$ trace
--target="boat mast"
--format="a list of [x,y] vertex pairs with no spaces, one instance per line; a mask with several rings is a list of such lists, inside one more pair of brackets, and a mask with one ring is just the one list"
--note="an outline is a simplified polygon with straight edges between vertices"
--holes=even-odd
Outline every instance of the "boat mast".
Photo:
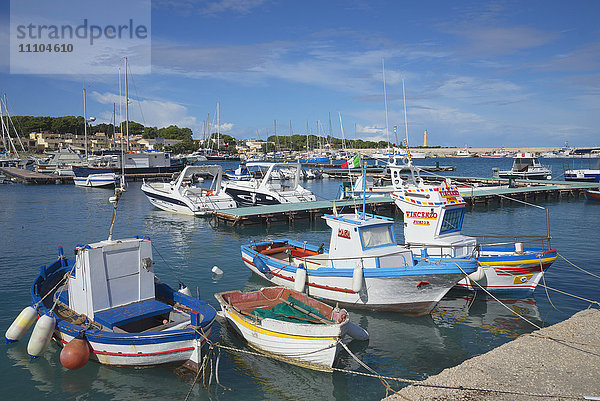
[[84,136],[85,154],[86,162],[88,159],[88,149],[87,130],[87,122],[86,101],[86,90],[87,89],[83,88],[84,112]]
[[341,113],[339,112],[338,111],[340,121],[340,125],[342,137],[342,148],[345,152],[346,151],[346,147],[344,131],[343,126]]
[[405,127],[405,139],[408,147],[408,135],[407,116],[406,106],[405,89],[404,80],[402,77],[403,96],[404,113]]
[[[6,133],[14,152],[14,154],[18,156],[18,152],[14,143],[10,135],[10,125],[12,125],[16,138],[21,146],[22,151],[25,152],[25,149],[16,128],[12,122],[8,108],[6,92],[3,96],[4,100],[4,105],[6,113]],[[1,110],[1,104],[0,107]]]
[[127,61],[127,57],[125,57],[125,83],[126,105],[126,121],[127,149],[128,153],[130,150],[129,129],[128,105],[129,101],[128,94],[128,86]]
[[216,114],[217,120],[217,154],[219,153],[220,149],[220,102],[217,102],[217,116]]
[[2,141],[5,152],[7,151],[11,152],[10,151],[7,147],[7,144],[5,136],[5,128],[4,117],[1,103],[0,106],[0,118],[2,129]]
[[385,131],[387,144],[386,142],[386,149],[389,145],[389,139],[388,118],[387,98],[386,87],[385,73],[384,62],[384,58],[382,58],[382,68],[383,84],[384,94],[385,116]]

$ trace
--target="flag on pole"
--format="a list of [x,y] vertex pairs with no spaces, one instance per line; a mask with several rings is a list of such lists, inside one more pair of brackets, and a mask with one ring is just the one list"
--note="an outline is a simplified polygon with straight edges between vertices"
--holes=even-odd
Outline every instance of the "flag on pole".
[[341,168],[356,168],[360,167],[360,160],[359,155],[355,155],[352,159],[350,159],[341,165]]

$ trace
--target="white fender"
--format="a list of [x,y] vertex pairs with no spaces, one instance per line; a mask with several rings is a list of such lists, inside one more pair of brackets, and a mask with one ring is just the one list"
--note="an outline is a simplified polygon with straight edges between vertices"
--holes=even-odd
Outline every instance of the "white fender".
[[360,292],[362,288],[363,282],[363,269],[361,264],[358,264],[358,265],[354,267],[352,281],[352,290],[356,293]]
[[184,284],[180,282],[178,292],[188,296],[191,296],[191,290]]
[[37,310],[30,305],[22,310],[12,323],[6,332],[5,337],[7,343],[19,341],[25,334],[36,319],[37,317]]
[[301,264],[296,270],[294,284],[294,289],[299,292],[303,292],[305,287],[307,273],[305,267]]
[[50,342],[55,328],[56,320],[53,313],[51,311],[50,314],[46,314],[40,317],[33,330],[27,349],[28,354],[32,357],[38,357],[46,351]]
[[218,276],[220,276],[224,274],[224,272],[216,265],[212,267],[212,273]]
[[522,254],[523,252],[523,243],[521,242],[516,242],[515,245],[515,252],[519,254]]
[[474,272],[468,275],[468,278],[473,281],[478,281],[482,280],[485,276],[485,272],[482,266],[478,266],[478,269]]
[[364,341],[369,339],[369,335],[367,331],[361,327],[349,321],[346,325],[346,334],[347,334],[353,338],[360,341]]

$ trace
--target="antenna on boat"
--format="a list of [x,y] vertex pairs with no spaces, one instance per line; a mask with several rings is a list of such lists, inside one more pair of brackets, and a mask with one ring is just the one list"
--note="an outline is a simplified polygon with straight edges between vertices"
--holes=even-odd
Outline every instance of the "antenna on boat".
[[119,187],[115,186],[115,190],[114,195],[109,198],[109,202],[113,204],[113,210],[111,223],[109,233],[108,240],[112,242],[112,237],[114,224],[116,217],[117,205],[120,198],[125,191],[126,193],[125,182],[125,176],[122,174]]
[[361,160],[363,165],[363,203],[362,214],[361,218],[365,221],[366,205],[366,187],[367,173],[366,162],[363,160]]

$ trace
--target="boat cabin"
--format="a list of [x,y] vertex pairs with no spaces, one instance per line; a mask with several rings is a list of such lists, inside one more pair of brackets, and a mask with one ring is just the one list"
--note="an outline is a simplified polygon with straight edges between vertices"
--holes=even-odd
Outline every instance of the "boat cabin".
[[401,202],[397,202],[404,215],[404,230],[405,240],[409,246],[423,247],[427,245],[429,254],[439,256],[463,257],[471,254],[477,244],[475,239],[461,234],[462,226],[466,205],[456,186],[436,186],[421,184],[422,185],[409,187],[401,191],[394,193],[393,197]]
[[134,238],[115,241],[109,240],[78,247],[76,256],[75,269],[70,273],[68,281],[68,303],[70,309],[102,325],[107,329],[115,331],[142,331],[161,324],[166,317],[167,321],[172,311],[172,307],[155,299],[155,289],[151,243],[148,238]]
[[527,152],[525,153],[519,153],[515,155],[513,162],[512,171],[515,172],[525,172],[529,170],[534,167],[541,167],[541,164],[538,158],[532,153]]
[[405,266],[413,266],[413,256],[411,251],[397,244],[393,227],[393,220],[366,214],[364,217],[352,214],[342,215],[324,215],[323,217],[331,228],[329,252],[330,267],[339,268],[353,268],[362,263],[362,268],[379,268]]

